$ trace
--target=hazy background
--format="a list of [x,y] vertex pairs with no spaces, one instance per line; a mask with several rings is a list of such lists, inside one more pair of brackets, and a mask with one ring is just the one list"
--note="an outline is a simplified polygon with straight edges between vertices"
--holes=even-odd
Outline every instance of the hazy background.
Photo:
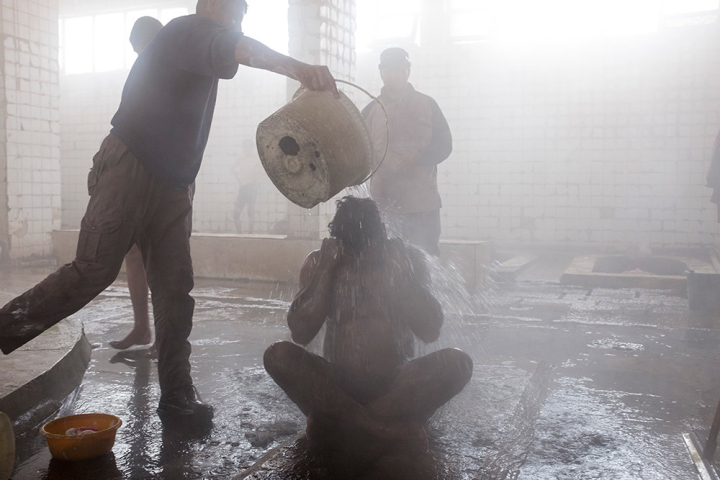
[[[437,100],[449,122],[455,139],[453,155],[439,167],[443,237],[539,245],[673,247],[682,249],[713,246],[718,240],[717,215],[704,179],[720,120],[720,57],[717,0],[331,0],[318,5],[308,0],[291,0],[309,10],[314,4],[321,18],[319,50],[310,56],[326,61],[339,78],[350,79],[377,95],[381,86],[377,68],[379,52],[393,44],[408,49],[413,66],[410,83]],[[3,0],[2,15],[4,111],[4,171],[8,229],[13,257],[51,254],[50,230],[78,227],[87,202],[86,175],[119,101],[123,84],[135,56],[128,43],[129,28],[138,16],[152,15],[164,22],[195,9],[191,1]],[[193,228],[199,232],[234,233],[233,209],[239,183],[232,174],[246,138],[254,139],[256,124],[283,105],[294,87],[281,76],[242,67],[234,80],[222,81],[211,137],[197,182]],[[305,52],[303,43],[288,50],[289,30],[315,29],[302,14],[287,18],[288,0],[250,0],[244,32],[283,52]],[[284,232],[286,214],[295,211],[266,178],[262,179],[256,205],[255,233]],[[360,93],[352,94],[360,108],[369,101]]]

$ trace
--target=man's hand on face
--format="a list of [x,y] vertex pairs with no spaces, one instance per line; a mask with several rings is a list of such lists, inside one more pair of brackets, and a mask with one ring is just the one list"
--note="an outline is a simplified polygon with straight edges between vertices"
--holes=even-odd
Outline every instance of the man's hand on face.
[[341,241],[332,237],[330,238],[323,239],[320,251],[320,255],[319,266],[326,268],[332,268],[337,265],[341,252]]
[[338,93],[337,86],[334,78],[330,72],[328,67],[323,65],[304,65],[297,73],[298,79],[302,84],[302,85],[310,90],[319,91],[332,91],[337,97]]

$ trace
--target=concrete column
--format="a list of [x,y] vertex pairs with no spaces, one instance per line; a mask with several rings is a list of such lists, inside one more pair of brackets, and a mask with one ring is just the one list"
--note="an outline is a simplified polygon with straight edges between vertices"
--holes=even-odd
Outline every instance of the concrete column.
[[21,260],[33,257],[50,257],[53,252],[51,231],[60,228],[60,184],[58,44],[58,0],[4,0],[2,6],[2,40],[0,69],[3,94],[0,103],[2,121],[0,150],[0,242],[4,242],[3,255],[11,260]]
[[[289,55],[310,64],[327,64],[336,78],[353,81],[355,64],[355,0],[289,0]],[[307,210],[290,203],[288,210],[289,219],[288,236],[296,238],[318,239],[326,236],[328,223],[334,214],[335,209],[334,202],[330,201]],[[288,83],[288,101],[298,88],[299,84],[291,79]]]
[[[319,64],[321,60],[320,51],[320,3],[312,0],[289,0],[288,20],[289,36],[289,56],[310,64]],[[320,205],[310,209],[305,209],[288,201],[288,237],[314,239],[320,238]],[[294,93],[300,86],[299,82],[288,79],[287,100],[291,100]]]
[[[4,48],[0,48],[0,267],[6,264],[9,257],[8,242],[9,238],[8,213],[7,172],[7,152],[6,141],[7,137],[6,126],[6,112],[5,65],[5,61]],[[4,24],[4,8],[0,8],[0,29]]]

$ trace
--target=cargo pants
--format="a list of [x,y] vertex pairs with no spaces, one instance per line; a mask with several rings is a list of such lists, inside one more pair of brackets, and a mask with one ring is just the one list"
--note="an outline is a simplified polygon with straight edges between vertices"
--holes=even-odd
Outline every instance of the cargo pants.
[[88,176],[89,204],[82,220],[75,261],[63,266],[31,289],[7,304],[0,311],[0,347],[5,354],[9,353],[89,303],[116,279],[125,255],[135,242],[139,243],[146,267],[148,283],[151,291],[158,352],[158,367],[161,392],[165,395],[177,389],[185,389],[192,385],[189,360],[191,348],[188,338],[191,332],[194,301],[190,294],[193,287],[193,274],[187,220],[192,208],[189,188],[174,189],[151,175],[119,139],[109,134],[93,159],[93,166]]

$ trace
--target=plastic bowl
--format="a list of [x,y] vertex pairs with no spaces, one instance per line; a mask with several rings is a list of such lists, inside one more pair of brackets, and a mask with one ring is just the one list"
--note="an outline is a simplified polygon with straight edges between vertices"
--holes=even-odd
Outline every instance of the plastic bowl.
[[[91,413],[62,417],[47,423],[42,427],[40,432],[46,439],[53,458],[72,461],[85,460],[101,456],[111,451],[114,444],[117,430],[122,424],[122,420],[114,415],[98,413]],[[80,427],[91,427],[99,431],[80,435],[66,435],[67,430]]]

